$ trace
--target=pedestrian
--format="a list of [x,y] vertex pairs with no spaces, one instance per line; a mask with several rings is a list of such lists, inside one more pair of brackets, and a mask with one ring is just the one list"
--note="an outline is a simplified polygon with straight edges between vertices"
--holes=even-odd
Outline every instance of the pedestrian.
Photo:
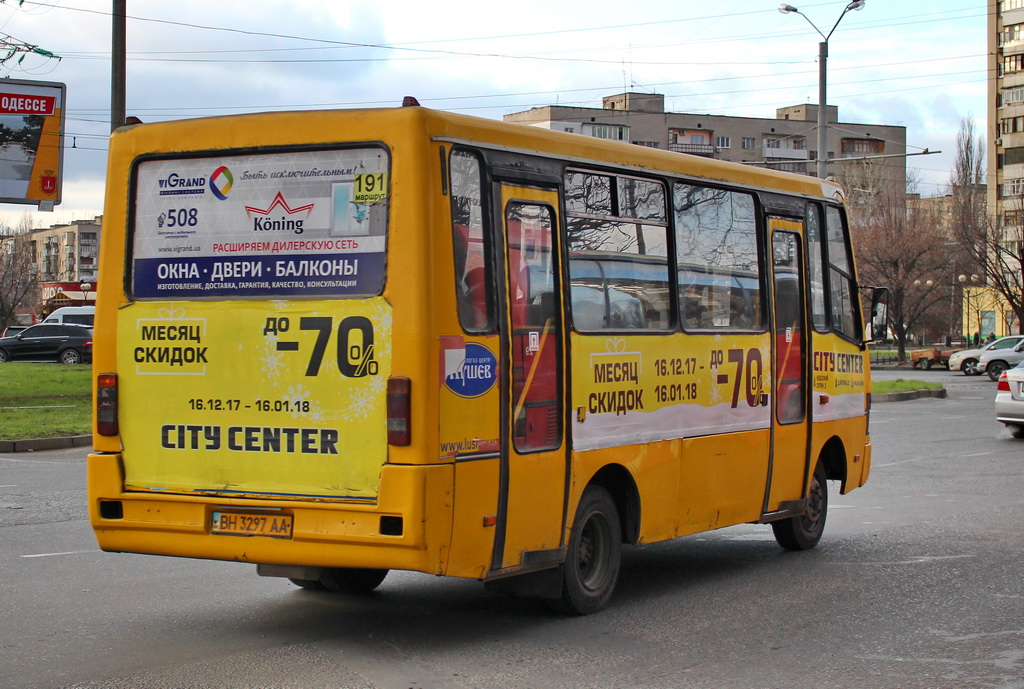
[[976,348],[980,343],[980,332],[976,331],[973,336],[973,344]]
[[989,343],[993,342],[996,338],[994,332],[990,332],[988,336],[985,341],[987,342],[985,343]]

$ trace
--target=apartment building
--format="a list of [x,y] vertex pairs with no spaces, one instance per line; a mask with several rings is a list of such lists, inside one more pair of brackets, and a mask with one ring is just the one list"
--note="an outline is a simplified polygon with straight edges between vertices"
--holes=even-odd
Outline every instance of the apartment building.
[[1020,201],[1024,195],[1024,0],[988,0],[988,41],[989,45],[988,116],[988,206],[990,215],[996,219],[998,227],[1003,230],[1005,243],[1011,245],[1021,241],[1021,229],[1024,225],[1024,204]]
[[[758,118],[703,114],[665,112],[664,95],[629,92],[603,98],[603,107],[545,106],[506,115],[503,120],[540,127],[696,155],[813,175],[818,157],[816,133],[818,106],[809,104],[798,105],[777,109],[775,118]],[[885,165],[886,178],[906,180],[906,128],[902,126],[839,122],[837,106],[827,106],[828,134],[828,159],[839,161],[829,165],[829,174],[834,175],[842,161],[870,156],[895,156],[878,160]]]
[[98,274],[99,242],[102,226],[102,215],[91,219],[32,231],[0,240],[0,250],[10,255],[13,251],[24,252],[27,257],[19,265],[24,266],[37,287],[33,294],[19,306],[18,321],[29,323],[61,306],[93,304]]

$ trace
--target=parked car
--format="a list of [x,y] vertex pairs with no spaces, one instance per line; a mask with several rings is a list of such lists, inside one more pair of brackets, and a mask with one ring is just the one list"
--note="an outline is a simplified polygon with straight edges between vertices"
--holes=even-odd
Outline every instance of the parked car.
[[948,360],[950,370],[958,369],[966,375],[980,375],[983,371],[978,365],[981,353],[1004,349],[1010,349],[1024,341],[1024,334],[999,338],[984,346],[977,348],[958,351],[950,356]]
[[1002,372],[1015,366],[1024,360],[1024,340],[1011,349],[994,350],[983,352],[978,359],[978,368],[986,373],[992,381],[998,381]]
[[1024,361],[1017,366],[1002,372],[999,377],[995,404],[997,420],[1005,424],[1016,438],[1024,438]]
[[77,364],[91,361],[93,332],[91,328],[78,325],[44,324],[29,326],[24,330],[10,337],[0,338],[0,363],[17,360],[26,361],[56,361],[67,364]]

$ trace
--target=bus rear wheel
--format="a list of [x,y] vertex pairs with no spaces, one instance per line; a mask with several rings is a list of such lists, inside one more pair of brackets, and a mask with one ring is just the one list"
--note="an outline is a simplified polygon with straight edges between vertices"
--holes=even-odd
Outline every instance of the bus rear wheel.
[[780,546],[787,550],[794,551],[808,550],[815,547],[820,540],[825,527],[828,503],[827,481],[823,465],[819,462],[812,478],[806,509],[803,515],[772,522],[773,533]]
[[375,589],[383,582],[389,571],[387,569],[349,568],[325,568],[322,572],[318,583],[322,585],[324,589],[333,592],[355,594],[367,593]]
[[564,565],[561,597],[549,602],[552,608],[565,614],[584,615],[595,613],[606,607],[611,598],[618,580],[621,558],[621,526],[617,507],[609,492],[600,486],[592,485],[585,490],[575,516]]

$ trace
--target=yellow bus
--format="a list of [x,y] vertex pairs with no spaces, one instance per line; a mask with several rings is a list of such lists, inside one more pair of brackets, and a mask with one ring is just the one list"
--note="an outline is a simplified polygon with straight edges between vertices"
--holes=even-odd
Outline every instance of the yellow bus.
[[622,544],[637,546],[740,523],[769,523],[784,549],[814,548],[825,524],[830,479],[846,493],[866,482],[871,460],[867,339],[841,190],[831,182],[626,144],[435,111],[414,105],[389,109],[258,114],[125,126],[111,136],[94,343],[95,403],[94,451],[87,460],[90,520],[102,550],[246,562],[309,590],[364,592],[376,588],[391,569],[477,579],[500,591],[537,597],[570,614],[588,614],[606,607],[617,583]]

